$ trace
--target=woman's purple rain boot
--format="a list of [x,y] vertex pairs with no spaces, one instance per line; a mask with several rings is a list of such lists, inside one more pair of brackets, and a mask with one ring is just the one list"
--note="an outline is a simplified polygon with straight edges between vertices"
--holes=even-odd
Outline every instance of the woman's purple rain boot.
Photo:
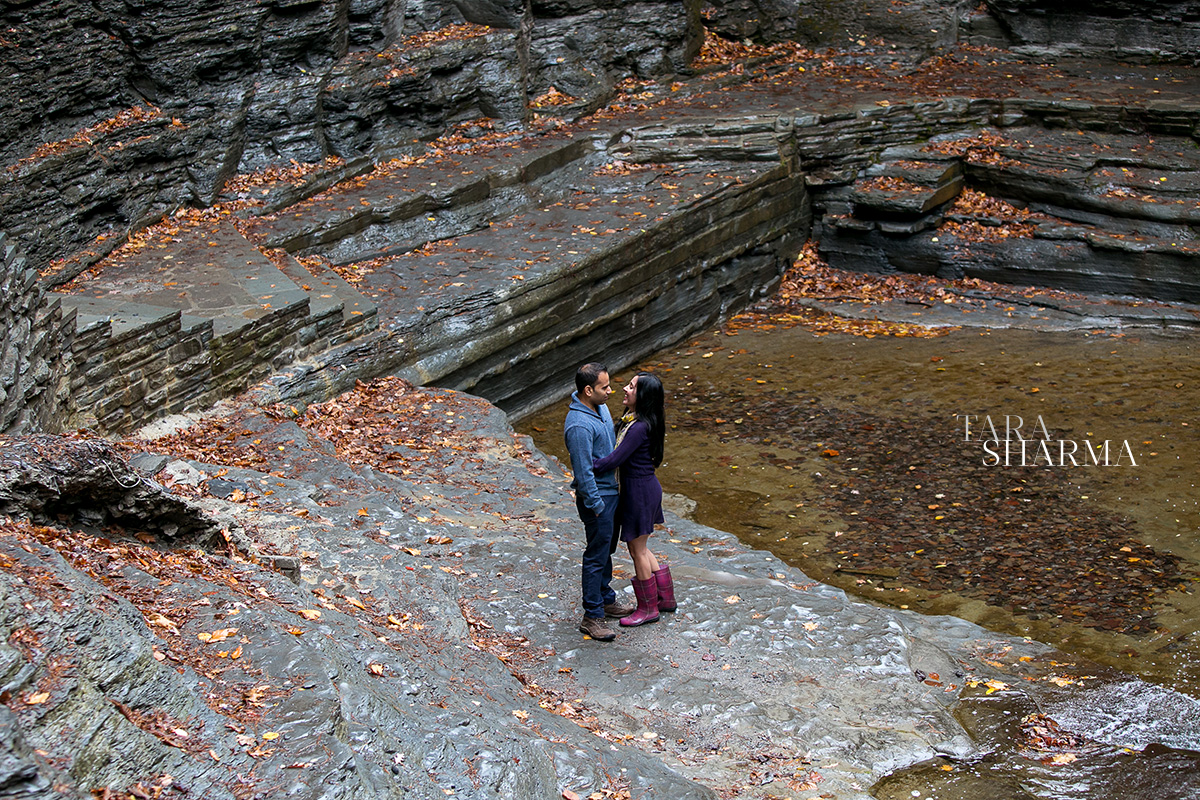
[[658,611],[671,612],[676,611],[677,605],[674,594],[673,580],[668,566],[662,566],[652,573],[656,585],[658,597]]
[[656,622],[659,616],[658,609],[658,595],[656,581],[653,576],[644,580],[634,579],[632,583],[637,601],[637,609],[631,614],[620,619],[619,624],[625,627],[631,627]]

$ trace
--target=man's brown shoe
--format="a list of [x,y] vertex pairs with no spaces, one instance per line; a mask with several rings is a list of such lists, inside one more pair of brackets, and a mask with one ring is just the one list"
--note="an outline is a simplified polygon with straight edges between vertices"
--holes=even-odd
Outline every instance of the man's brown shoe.
[[632,605],[626,605],[619,602],[619,600],[616,600],[612,603],[604,605],[605,616],[611,618],[622,618],[632,613],[636,610],[636,606]]
[[579,630],[593,639],[599,641],[610,641],[616,638],[616,633],[606,625],[603,619],[595,618],[584,616],[579,626]]

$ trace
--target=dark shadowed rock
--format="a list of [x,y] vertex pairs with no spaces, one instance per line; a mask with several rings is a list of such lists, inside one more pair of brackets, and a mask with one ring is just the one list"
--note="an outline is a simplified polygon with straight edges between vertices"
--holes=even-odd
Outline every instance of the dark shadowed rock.
[[406,51],[386,51],[382,56],[370,52],[345,58],[323,81],[321,132],[329,152],[344,157],[381,152],[411,143],[414,138],[430,138],[441,132],[451,121],[487,117],[519,121],[526,115],[524,63],[519,56],[518,34],[504,30],[485,32]]
[[127,464],[109,443],[99,440],[78,440],[45,435],[0,439],[0,511],[8,516],[30,518],[49,523],[65,519],[97,529],[112,525],[127,526],[153,541],[158,539],[177,546],[184,543],[209,546],[219,543],[219,526],[181,498],[168,493]]
[[706,4],[705,17],[709,26],[724,36],[740,40],[747,39],[768,44],[784,41],[795,41],[818,47],[851,47],[860,39],[882,38],[896,46],[918,50],[944,47],[956,42],[958,34],[958,18],[962,10],[976,4],[965,0],[919,0],[915,2],[894,3],[889,0],[845,0],[838,2],[823,0],[726,0]]
[[986,0],[986,4],[997,25],[983,24],[980,31],[987,36],[999,28],[1005,44],[1018,52],[1039,58],[1078,56],[1137,62],[1171,62],[1194,63],[1200,50],[1200,4],[1193,0],[1110,0],[1058,2],[1054,0]]
[[[668,74],[684,69],[701,42],[695,4],[655,2],[614,6],[590,3],[541,11],[521,2],[397,3],[367,0],[346,5],[330,1],[177,6],[164,0],[140,4],[134,12],[124,4],[33,1],[0,10],[0,77],[11,90],[0,130],[0,216],[36,267],[79,249],[100,235],[122,235],[185,204],[210,204],[231,176],[286,161],[316,162],[330,155],[353,157],[435,136],[454,122],[484,116],[516,124],[527,118],[527,99],[555,85],[597,107],[625,77]],[[492,27],[473,36],[443,35],[465,22]]]
[[451,0],[454,6],[466,21],[478,24],[493,27],[519,30],[529,19],[529,6],[527,0]]

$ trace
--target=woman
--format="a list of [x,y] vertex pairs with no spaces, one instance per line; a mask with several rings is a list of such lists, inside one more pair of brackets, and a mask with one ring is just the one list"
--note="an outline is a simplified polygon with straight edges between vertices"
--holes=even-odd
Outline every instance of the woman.
[[623,404],[627,411],[617,424],[617,446],[611,454],[594,462],[593,469],[598,474],[620,467],[620,481],[617,519],[621,529],[621,539],[626,542],[635,567],[634,589],[638,608],[631,614],[620,619],[619,624],[627,627],[656,622],[660,611],[668,612],[677,609],[669,566],[661,566],[648,546],[648,538],[655,524],[664,522],[662,507],[662,489],[655,475],[655,468],[662,463],[664,448],[664,392],[659,378],[649,373],[641,372],[634,376],[624,390]]

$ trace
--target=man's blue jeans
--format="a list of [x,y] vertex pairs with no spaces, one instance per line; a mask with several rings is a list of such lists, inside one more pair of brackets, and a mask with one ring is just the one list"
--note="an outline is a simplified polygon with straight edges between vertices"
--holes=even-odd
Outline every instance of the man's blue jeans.
[[587,507],[577,494],[576,501],[578,512],[585,528],[586,544],[582,564],[582,587],[584,616],[602,619],[605,615],[604,606],[615,601],[616,595],[611,585],[613,567],[612,553],[615,548],[614,518],[618,499],[617,495],[603,496],[604,509],[599,515]]

